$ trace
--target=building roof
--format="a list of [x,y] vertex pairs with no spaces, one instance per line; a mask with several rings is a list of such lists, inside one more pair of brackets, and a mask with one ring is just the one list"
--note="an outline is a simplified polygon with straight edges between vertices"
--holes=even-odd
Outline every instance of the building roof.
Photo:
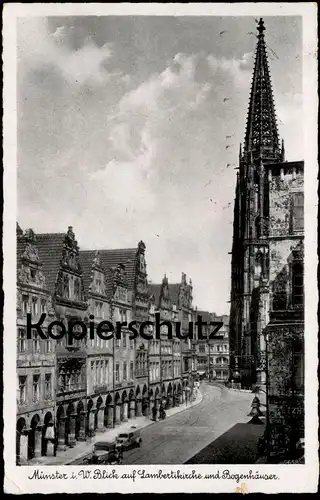
[[93,261],[95,257],[96,253],[94,250],[86,250],[84,251],[80,251],[79,254],[79,259],[81,267],[82,273],[82,277],[84,288],[84,292],[86,297],[88,297],[89,288],[91,284],[92,278],[92,271]]
[[209,323],[211,320],[212,322],[212,313],[211,313],[207,311],[203,311],[197,310],[197,315],[201,316],[202,320],[203,321]]
[[62,258],[62,254],[66,233],[45,233],[41,234],[37,233],[35,236],[35,244],[39,254],[40,261],[42,264],[42,270],[45,276],[47,286],[51,293],[54,293],[55,289],[55,285]]
[[150,295],[153,295],[155,299],[155,305],[157,309],[159,306],[160,297],[161,287],[163,285],[159,284],[156,284],[150,283],[148,284]]
[[16,252],[17,266],[17,271],[18,273],[22,262],[21,259],[23,253],[24,253],[26,246],[26,240],[22,235],[18,235],[17,240]]
[[136,262],[137,248],[131,248],[127,249],[121,249],[99,250],[100,257],[101,261],[101,266],[105,269],[108,283],[110,281],[111,271],[112,268],[117,266],[120,264],[124,264],[128,282],[128,286],[130,290],[134,290],[136,275]]

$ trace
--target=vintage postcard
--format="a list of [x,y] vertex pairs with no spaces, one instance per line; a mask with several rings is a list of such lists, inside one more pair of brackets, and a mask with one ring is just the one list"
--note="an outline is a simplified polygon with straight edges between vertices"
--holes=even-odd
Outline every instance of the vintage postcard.
[[4,433],[5,491],[12,494],[69,492],[246,493],[316,492],[318,479],[317,282],[317,6],[313,3],[120,4],[5,4],[3,17],[4,129]]

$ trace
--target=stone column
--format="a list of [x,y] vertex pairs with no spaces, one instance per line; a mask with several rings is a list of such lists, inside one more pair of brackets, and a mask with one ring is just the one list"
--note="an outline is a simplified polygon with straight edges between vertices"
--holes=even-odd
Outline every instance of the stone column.
[[92,437],[95,435],[95,414],[96,410],[91,410],[89,413],[89,423],[88,421],[89,427],[89,436]]
[[97,432],[103,432],[105,431],[104,422],[104,406],[99,406],[101,407],[97,410],[98,412]]
[[54,455],[54,442],[49,440],[48,440],[46,444],[46,456],[51,457],[55,456]]
[[117,425],[121,423],[121,407],[119,404],[115,406],[115,424]]
[[124,402],[123,405],[123,420],[124,422],[128,421],[128,402]]
[[25,464],[28,460],[28,435],[30,431],[30,429],[23,429],[23,430],[20,436],[20,442],[19,459],[19,463]]
[[106,427],[109,428],[113,428],[114,424],[113,425],[114,408],[113,406],[107,406],[107,416]]
[[58,431],[57,429],[58,435],[58,439],[57,450],[60,451],[64,451],[66,450],[65,439],[65,425],[66,417],[60,417],[59,421],[58,422]]
[[44,438],[45,440],[45,447],[44,454],[47,456],[54,456],[55,431],[54,424],[52,421],[47,425]]
[[77,414],[73,414],[69,415],[69,424],[68,443],[71,448],[72,448],[76,445],[75,432],[75,421]]
[[178,397],[179,397],[179,403],[180,405],[183,404],[183,393],[181,392]]
[[160,406],[160,401],[161,400],[157,399],[156,398],[155,403],[156,412],[155,417],[157,421],[159,419],[160,411],[159,412]]
[[34,457],[37,458],[41,457],[42,439],[42,430],[43,426],[41,425],[39,426],[37,426],[34,432],[35,432],[34,451]]
[[81,411],[79,416],[80,420],[80,424],[78,437],[78,441],[85,441],[86,439],[86,426],[85,428],[86,420],[86,413],[85,411]]
[[137,417],[141,416],[142,412],[142,403],[140,399],[136,401],[136,415]]
[[129,419],[135,417],[135,402],[136,401],[133,400],[129,401],[129,410],[128,415]]

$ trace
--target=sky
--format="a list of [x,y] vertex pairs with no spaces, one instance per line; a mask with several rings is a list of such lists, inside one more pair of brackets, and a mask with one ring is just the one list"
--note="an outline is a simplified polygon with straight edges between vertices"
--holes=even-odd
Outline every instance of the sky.
[[[180,282],[182,271],[193,281],[194,303],[199,309],[224,314],[229,311],[233,203],[239,147],[244,138],[256,39],[256,22],[253,17],[83,16],[77,17],[19,18],[17,27],[18,219],[21,228],[33,228],[35,232],[64,232],[72,226],[81,249],[118,248],[135,247],[141,239],[145,242],[148,280],[159,284],[166,272],[170,283]],[[301,17],[264,17],[271,75],[280,135],[285,140],[286,160],[302,160],[302,28]]]

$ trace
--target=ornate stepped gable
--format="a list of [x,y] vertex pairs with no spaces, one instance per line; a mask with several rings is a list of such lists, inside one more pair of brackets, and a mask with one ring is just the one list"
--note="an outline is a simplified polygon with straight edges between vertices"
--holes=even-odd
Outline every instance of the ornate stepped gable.
[[106,293],[109,298],[113,297],[114,289],[114,279],[118,280],[118,285],[134,293],[135,313],[139,315],[139,311],[145,310],[144,316],[148,312],[150,293],[149,295],[145,257],[145,245],[141,240],[137,247],[125,249],[100,249],[99,252],[101,266],[105,269],[106,275]]
[[[98,250],[84,250],[79,252],[79,260],[82,272],[82,276],[86,298],[88,298],[89,294],[104,296],[106,295],[106,274],[105,270],[102,265],[101,260],[100,254]],[[98,287],[97,283],[97,278],[100,282]]]
[[163,280],[162,281],[160,293],[160,307],[163,309],[171,309],[171,302],[169,285],[167,277],[165,273]]
[[177,307],[180,309],[184,307],[185,308],[191,309],[192,307],[192,299],[193,301],[192,292],[192,282],[191,278],[187,284],[186,274],[182,272],[182,277],[181,282],[179,285],[179,297]]
[[46,287],[45,277],[42,270],[42,263],[41,263],[36,245],[36,238],[32,229],[26,230],[24,234],[19,227],[17,242],[17,282],[24,285],[45,289]]
[[192,308],[192,283],[191,279],[187,283],[186,274],[182,272],[182,278],[180,283],[169,284],[166,274],[163,279],[161,284],[149,284],[150,300],[154,302],[156,308],[170,308],[174,305],[176,305],[177,309],[185,308],[190,309]]
[[43,263],[43,268],[51,293],[57,300],[78,303],[81,308],[85,308],[85,298],[84,287],[82,279],[82,271],[79,258],[79,248],[72,227],[69,226],[67,233],[53,233],[37,234],[37,245],[40,257]]
[[136,262],[135,285],[135,295],[147,305],[149,297],[149,292],[148,287],[146,266],[145,257],[145,245],[143,241],[139,241],[136,257]]
[[[113,295],[115,295],[118,289],[128,289],[128,281],[126,271],[124,264],[118,264],[118,265],[111,268],[112,283]],[[121,298],[121,294],[120,293],[119,298]]]

